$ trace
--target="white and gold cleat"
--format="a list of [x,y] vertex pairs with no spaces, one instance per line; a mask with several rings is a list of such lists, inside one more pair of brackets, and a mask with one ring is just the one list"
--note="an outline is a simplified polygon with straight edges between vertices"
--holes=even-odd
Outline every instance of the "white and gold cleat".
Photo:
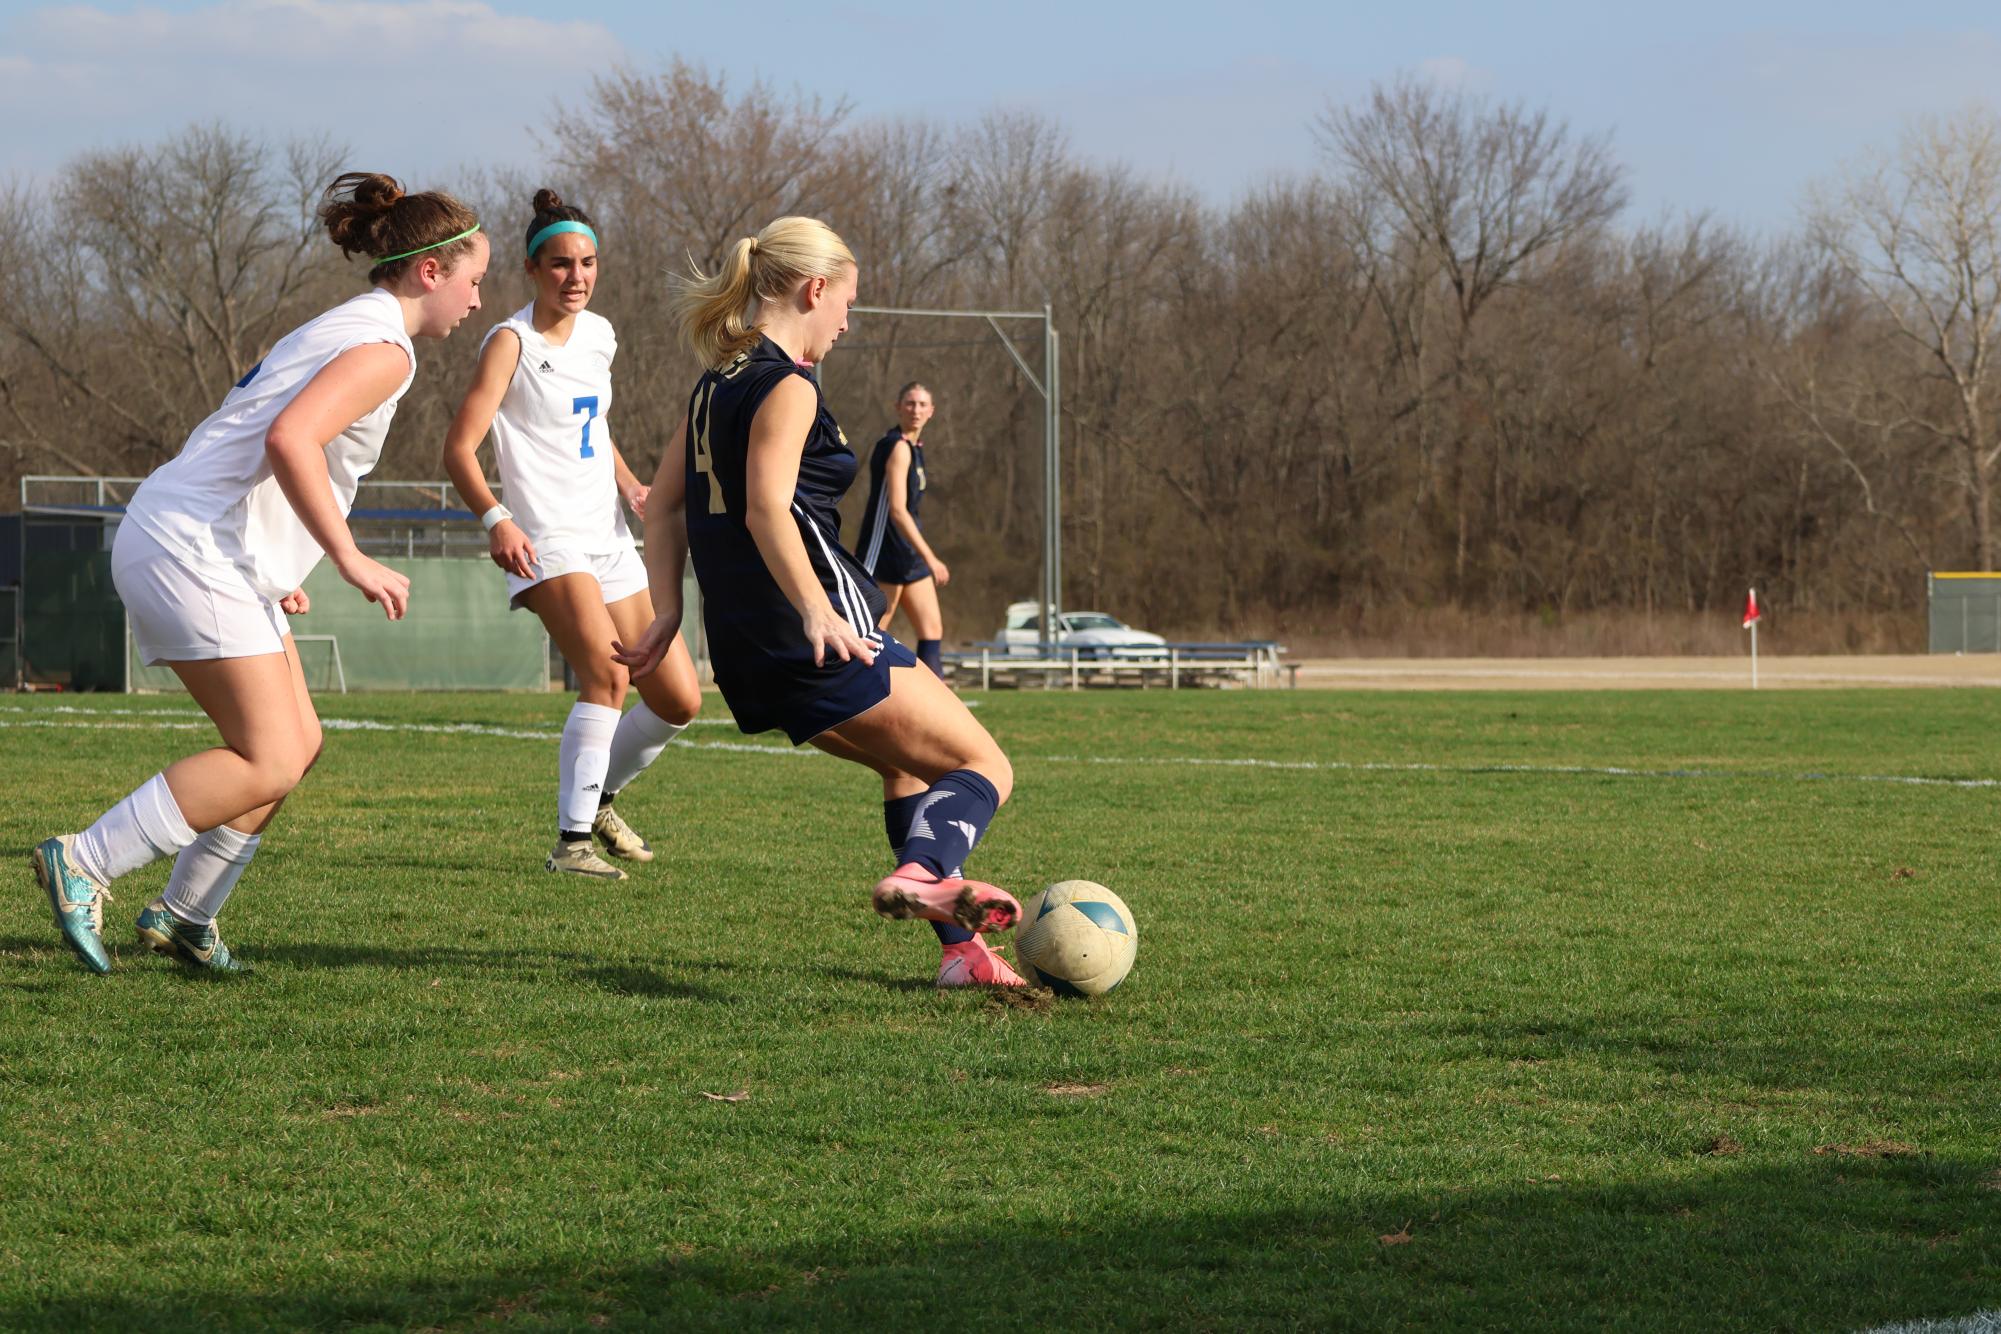
[[654,854],[647,841],[627,824],[612,805],[599,807],[594,817],[592,830],[610,856],[624,860],[647,862],[653,860]]
[[552,872],[564,872],[595,878],[624,881],[627,873],[599,857],[590,841],[586,839],[560,841],[546,859],[545,869]]

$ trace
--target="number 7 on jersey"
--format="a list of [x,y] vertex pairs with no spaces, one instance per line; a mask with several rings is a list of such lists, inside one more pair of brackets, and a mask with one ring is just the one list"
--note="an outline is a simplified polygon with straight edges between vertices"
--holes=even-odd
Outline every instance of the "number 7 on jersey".
[[587,414],[582,427],[580,458],[587,459],[594,457],[594,451],[590,443],[590,430],[592,422],[598,414],[599,397],[595,395],[575,397],[572,412],[583,412]]

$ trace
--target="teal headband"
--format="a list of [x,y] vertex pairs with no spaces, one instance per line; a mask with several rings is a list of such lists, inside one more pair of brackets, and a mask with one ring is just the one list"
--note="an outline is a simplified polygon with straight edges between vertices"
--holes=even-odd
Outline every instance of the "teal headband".
[[530,238],[527,248],[527,254],[531,259],[541,244],[554,235],[573,232],[588,236],[595,247],[600,245],[597,235],[588,224],[571,220],[553,222],[539,230]]
[[473,226],[458,234],[443,240],[390,256],[376,258],[373,263],[378,266],[407,258],[448,245],[477,233],[481,226],[476,222]]

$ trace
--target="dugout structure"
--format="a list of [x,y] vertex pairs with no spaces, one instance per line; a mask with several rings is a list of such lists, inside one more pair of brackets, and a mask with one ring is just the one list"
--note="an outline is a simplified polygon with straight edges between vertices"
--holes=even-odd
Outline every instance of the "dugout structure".
[[[349,520],[361,547],[412,579],[411,615],[394,624],[344,583],[324,561],[305,582],[313,609],[291,621],[309,683],[315,689],[550,689],[552,680],[549,638],[535,615],[507,609],[504,578],[487,557],[487,538],[476,517],[459,508],[447,482],[363,482]],[[139,478],[24,477],[18,523],[14,683],[74,690],[180,690],[171,670],[140,663],[110,576],[111,542]],[[699,649],[699,617],[685,630],[691,649]]]
[[[1042,398],[1044,409],[1044,525],[1042,559],[1041,624],[1045,627],[1057,626],[1061,600],[1062,564],[1060,450],[1060,373],[1059,338],[1053,319],[1053,308],[1045,303],[1040,311],[1002,311],[854,306],[853,313],[865,315],[981,320],[989,327],[1024,378]],[[1043,332],[1043,365],[1041,377],[1037,376],[1000,323],[1004,321],[1039,321]]]
[[1933,653],[2001,653],[2001,572],[1932,572],[1928,574],[1929,651]]

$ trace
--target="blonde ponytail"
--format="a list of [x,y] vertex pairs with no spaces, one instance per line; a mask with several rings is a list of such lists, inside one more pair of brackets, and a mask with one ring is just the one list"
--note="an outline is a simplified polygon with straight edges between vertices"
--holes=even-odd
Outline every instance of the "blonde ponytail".
[[691,258],[689,276],[670,278],[673,313],[682,337],[706,367],[719,368],[757,343],[756,305],[785,298],[801,281],[815,277],[835,280],[856,261],[840,237],[823,222],[809,217],[789,216],[776,219],[754,236],[742,237],[732,243],[718,271],[705,276]]

